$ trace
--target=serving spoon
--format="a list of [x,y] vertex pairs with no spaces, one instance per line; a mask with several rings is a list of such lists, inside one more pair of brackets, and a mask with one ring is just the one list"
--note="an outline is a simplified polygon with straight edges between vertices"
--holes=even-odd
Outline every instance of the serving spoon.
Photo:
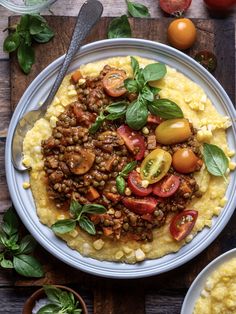
[[16,170],[23,171],[28,169],[22,164],[23,154],[23,141],[27,132],[33,127],[36,121],[44,116],[48,107],[51,103],[55,95],[58,90],[67,71],[71,62],[82,43],[82,42],[88,34],[94,25],[97,23],[101,16],[103,11],[103,6],[99,1],[95,0],[87,0],[82,6],[79,12],[77,20],[68,50],[66,54],[61,68],[58,74],[50,92],[47,97],[43,104],[39,109],[28,112],[19,120],[15,129],[12,141],[12,163]]

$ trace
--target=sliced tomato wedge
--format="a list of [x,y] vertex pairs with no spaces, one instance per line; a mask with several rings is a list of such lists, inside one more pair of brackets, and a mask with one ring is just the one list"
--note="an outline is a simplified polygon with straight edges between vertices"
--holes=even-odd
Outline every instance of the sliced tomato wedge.
[[131,129],[129,126],[125,125],[121,125],[117,130],[118,135],[124,140],[126,146],[129,150],[134,155],[136,160],[140,160],[143,159],[145,151],[145,144],[144,137],[137,132]]
[[123,205],[133,212],[139,215],[143,215],[148,213],[150,214],[154,212],[158,203],[160,202],[159,200],[153,197],[145,197],[140,199],[136,198],[128,197],[124,197],[122,200]]
[[161,9],[165,12],[169,14],[174,14],[178,12],[184,12],[188,9],[190,5],[192,0],[160,0],[159,2]]
[[113,97],[119,97],[124,94],[125,94],[127,90],[126,89],[124,85],[124,81],[127,77],[125,71],[121,70],[110,70],[105,76],[102,81],[103,85],[104,88],[107,94]]
[[145,196],[149,195],[152,191],[152,187],[150,186],[149,186],[146,188],[145,188],[141,185],[142,181],[139,173],[135,171],[133,171],[129,173],[128,180],[128,185],[130,189],[135,195],[140,196]]
[[159,125],[162,121],[163,123],[163,119],[160,117],[155,115],[149,114],[148,115],[147,122],[150,123],[157,124]]
[[182,212],[173,217],[172,221],[171,221],[169,229],[172,236],[176,241],[180,241],[184,239],[190,233],[194,226],[196,222],[198,216],[198,212],[195,210],[186,210]]
[[180,185],[180,179],[178,176],[174,175],[171,175],[164,177],[162,180],[153,185],[153,194],[154,194],[160,197],[169,197],[173,195],[178,189]]

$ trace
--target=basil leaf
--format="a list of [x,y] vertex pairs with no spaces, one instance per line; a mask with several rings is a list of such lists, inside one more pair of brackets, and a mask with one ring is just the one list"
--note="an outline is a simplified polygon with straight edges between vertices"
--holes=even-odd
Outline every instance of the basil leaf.
[[128,175],[132,170],[134,170],[137,165],[137,161],[133,161],[129,163],[122,169],[122,170],[119,174],[119,175],[124,176]]
[[160,117],[166,119],[183,118],[184,116],[181,108],[174,102],[168,99],[157,99],[150,103],[148,103],[148,108],[151,113]]
[[159,63],[154,63],[146,66],[143,70],[143,74],[145,82],[153,81],[158,80],[165,76],[166,72],[167,72],[165,64]]
[[0,263],[1,267],[9,269],[10,267],[10,269],[14,268],[13,265],[12,261],[10,260],[6,260],[8,259],[3,258]]
[[35,57],[33,48],[32,47],[27,45],[23,42],[21,42],[17,52],[17,56],[19,64],[24,73],[27,74],[30,72],[31,68],[35,61]]
[[29,31],[31,35],[35,35],[43,31],[43,30],[45,26],[45,22],[46,22],[41,16],[34,14],[36,15],[31,14],[29,18]]
[[119,194],[123,195],[125,191],[126,184],[124,178],[122,176],[118,175],[116,178],[116,187]]
[[71,219],[66,219],[62,220],[59,220],[51,226],[52,230],[56,233],[60,234],[64,234],[70,232],[75,229],[76,225],[76,221]]
[[137,130],[141,129],[146,123],[147,121],[148,111],[145,102],[144,102],[140,100],[136,100],[138,101],[134,101],[128,108],[126,112],[126,121],[127,123],[132,129]]
[[204,159],[208,172],[215,176],[224,176],[229,164],[229,161],[222,149],[216,145],[204,143],[203,146],[203,155]]
[[82,313],[82,309],[75,309],[73,313],[74,314],[81,314]]
[[53,33],[52,29],[47,26],[44,26],[43,30],[40,33],[33,35],[33,38],[36,42],[41,43],[46,43],[51,40],[54,36],[54,31]]
[[13,264],[16,271],[18,273],[21,275],[28,277],[35,277],[39,278],[43,276],[44,274],[41,264],[33,257],[28,255],[21,254],[13,257]]
[[60,289],[52,285],[44,285],[43,288],[46,295],[49,300],[50,301],[56,304],[56,305],[60,305],[61,302],[60,301],[61,296],[62,292]]
[[17,26],[17,31],[23,31],[28,30],[29,26],[30,15],[28,14],[24,15],[22,15],[20,21],[20,22]]
[[120,101],[118,102],[112,103],[112,104],[106,107],[106,111],[110,113],[120,113],[125,111],[128,105],[128,103],[124,101]]
[[4,40],[3,47],[4,51],[9,53],[15,51],[18,47],[20,43],[20,38],[19,33],[15,32],[11,34]]
[[143,86],[144,88],[145,82],[145,81],[143,73],[143,69],[140,69],[137,71],[136,80],[140,90],[142,90]]
[[154,95],[154,96],[158,94],[161,90],[160,88],[155,87],[148,85],[151,91]]
[[106,116],[106,119],[111,121],[119,119],[123,117],[126,112],[126,108],[125,110],[122,111],[124,112],[116,113],[111,113]]
[[7,246],[8,237],[7,236],[1,229],[0,232],[0,243],[5,246]]
[[96,234],[96,230],[94,225],[86,216],[82,216],[79,221],[79,226],[88,233],[92,235],[95,235]]
[[60,313],[61,308],[55,304],[48,304],[39,309],[40,310],[36,313],[39,314],[51,314]]
[[128,10],[129,14],[133,17],[150,17],[150,15],[149,11],[147,7],[139,3],[135,2],[127,1]]
[[136,58],[135,58],[131,56],[130,59],[131,57],[131,65],[133,72],[133,77],[136,78],[136,76],[139,70],[139,64]]
[[125,88],[130,92],[137,92],[139,88],[137,81],[132,79],[126,79],[124,82]]
[[106,212],[107,211],[105,207],[103,205],[97,204],[85,204],[83,207],[83,212],[85,212],[91,214],[102,214]]
[[152,92],[149,87],[150,86],[145,85],[147,86],[144,86],[141,92],[141,97],[146,100],[150,102],[152,102],[154,100],[154,96]]
[[72,200],[70,204],[70,208],[69,209],[71,214],[75,217],[76,217],[80,214],[83,207],[78,201]]
[[97,132],[98,130],[102,125],[105,120],[105,117],[102,112],[101,112],[99,116],[97,117],[95,122],[93,123],[89,129],[89,133],[93,134]]
[[30,235],[26,235],[21,241],[20,244],[19,249],[17,253],[18,254],[23,254],[21,253],[28,254],[29,254],[33,252],[37,244],[37,243],[34,238]]
[[109,26],[108,31],[108,37],[109,39],[114,38],[127,38],[132,37],[130,24],[126,15],[122,15],[121,17],[115,18],[112,20]]
[[17,217],[12,207],[11,207],[4,213],[3,220],[3,228],[5,233],[10,236],[18,232],[19,222]]

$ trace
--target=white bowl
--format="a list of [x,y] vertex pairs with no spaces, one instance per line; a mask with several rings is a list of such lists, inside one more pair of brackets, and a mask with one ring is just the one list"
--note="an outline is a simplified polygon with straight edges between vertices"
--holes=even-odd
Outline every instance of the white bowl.
[[[44,100],[50,89],[61,65],[63,60],[63,56],[57,59],[41,72],[26,90],[17,107],[10,123],[6,146],[6,168],[7,180],[11,197],[17,211],[20,217],[25,225],[35,238],[44,248],[64,262],[78,269],[97,275],[114,278],[135,278],[149,276],[159,274],[175,268],[185,263],[194,257],[202,251],[216,238],[226,225],[234,211],[236,202],[236,178],[235,173],[232,173],[226,195],[228,200],[227,204],[218,218],[213,218],[211,229],[205,228],[188,244],[183,247],[176,253],[169,254],[161,258],[152,260],[147,260],[141,263],[132,265],[120,263],[101,261],[86,257],[68,247],[65,242],[56,237],[50,229],[40,223],[37,216],[33,197],[30,190],[24,190],[22,187],[23,182],[29,180],[28,172],[22,173],[15,170],[11,161],[11,144],[14,131],[17,122],[24,113],[37,107],[40,101]],[[117,56],[137,55],[162,62],[176,69],[193,80],[203,88],[208,96],[219,112],[232,118],[236,117],[235,110],[228,96],[222,87],[211,74],[191,58],[179,51],[166,45],[150,41],[138,39],[115,39],[95,42],[82,47],[77,54],[68,71],[73,71],[81,65],[101,59]],[[236,146],[236,132],[234,124],[227,133],[229,146],[234,150]]]

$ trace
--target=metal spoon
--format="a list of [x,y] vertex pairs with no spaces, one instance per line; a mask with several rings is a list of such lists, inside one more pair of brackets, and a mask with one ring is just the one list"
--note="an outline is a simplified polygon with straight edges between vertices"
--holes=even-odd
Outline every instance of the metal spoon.
[[68,50],[66,54],[61,68],[58,74],[50,92],[43,104],[38,110],[34,110],[27,113],[19,120],[14,133],[12,143],[12,160],[14,167],[18,170],[23,171],[27,169],[22,163],[23,151],[23,141],[27,132],[31,129],[36,121],[45,115],[47,108],[51,103],[64,77],[73,58],[80,47],[83,41],[88,34],[92,28],[100,18],[102,14],[103,10],[103,6],[99,1],[95,0],[87,0],[82,6],[79,13],[75,27]]

